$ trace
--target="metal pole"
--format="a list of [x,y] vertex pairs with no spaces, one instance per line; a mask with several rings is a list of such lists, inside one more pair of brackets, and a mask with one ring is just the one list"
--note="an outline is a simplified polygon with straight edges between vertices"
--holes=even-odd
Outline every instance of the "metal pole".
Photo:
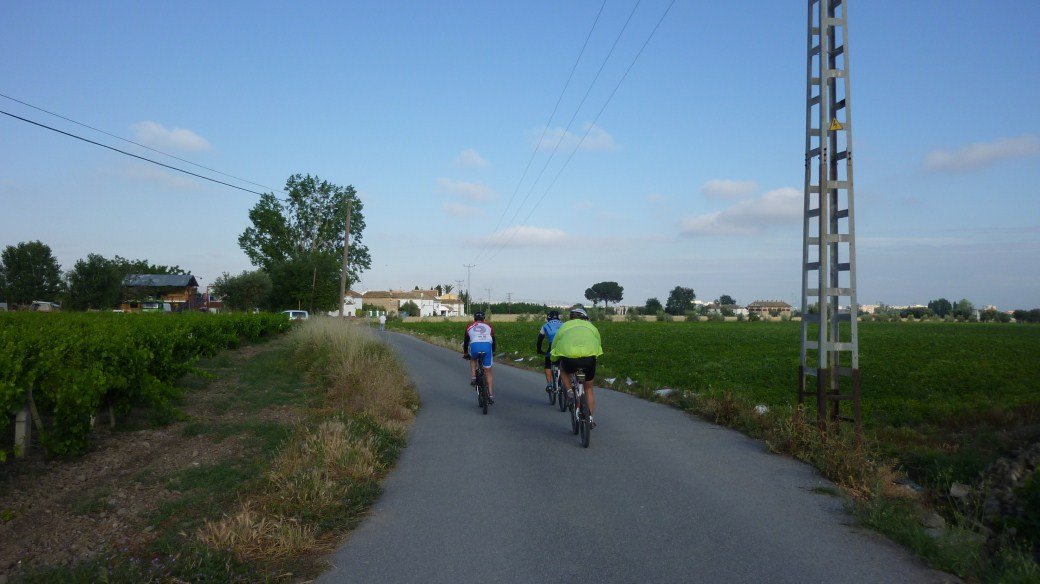
[[345,230],[344,237],[344,248],[342,260],[341,271],[339,306],[339,317],[343,317],[346,291],[348,257],[349,245],[350,223],[351,219],[350,202],[348,197],[346,204]]
[[467,300],[467,304],[464,308],[468,314],[471,312],[470,307],[471,309],[472,301],[470,290],[471,290],[471,271],[472,267],[475,267],[475,264],[466,264],[463,266],[467,268],[467,287],[466,292]]

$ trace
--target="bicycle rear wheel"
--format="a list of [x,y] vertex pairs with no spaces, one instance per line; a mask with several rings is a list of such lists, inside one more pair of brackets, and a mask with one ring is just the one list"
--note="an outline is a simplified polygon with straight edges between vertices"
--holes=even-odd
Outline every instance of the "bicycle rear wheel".
[[580,439],[582,447],[588,448],[590,442],[591,426],[588,418],[589,418],[588,408],[583,397],[580,408],[579,425]]
[[559,411],[563,412],[567,410],[567,406],[566,402],[565,391],[562,387],[562,385],[558,385],[556,390],[558,395],[558,403]]
[[488,410],[488,392],[486,376],[482,368],[478,368],[477,374],[478,398],[478,406],[482,408],[484,416],[486,415]]
[[578,408],[576,403],[574,403],[574,400],[570,400],[568,407],[570,413],[572,434],[579,434]]
[[556,388],[553,384],[548,391],[549,397],[549,401],[550,405],[554,405],[556,401],[557,395]]

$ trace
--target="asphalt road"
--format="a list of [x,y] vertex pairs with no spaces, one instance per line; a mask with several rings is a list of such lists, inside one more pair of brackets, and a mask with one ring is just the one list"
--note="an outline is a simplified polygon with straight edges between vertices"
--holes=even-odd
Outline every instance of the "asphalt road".
[[582,450],[566,416],[548,404],[542,374],[495,364],[496,402],[487,416],[481,414],[461,355],[403,335],[386,333],[401,355],[421,395],[422,407],[397,465],[384,484],[384,492],[367,518],[332,558],[333,567],[319,582],[507,583],[564,581],[596,583],[706,582],[876,583],[953,581],[950,576],[930,570],[899,547],[871,531],[856,527],[837,497],[813,491],[831,485],[803,463],[767,453],[762,443],[667,407],[608,390],[597,389],[597,423],[590,448]]

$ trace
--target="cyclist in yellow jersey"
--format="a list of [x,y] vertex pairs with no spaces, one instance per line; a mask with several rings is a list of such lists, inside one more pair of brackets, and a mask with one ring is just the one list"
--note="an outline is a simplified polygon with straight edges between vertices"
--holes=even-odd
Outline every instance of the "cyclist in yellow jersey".
[[580,368],[585,372],[584,390],[587,397],[590,426],[594,428],[595,424],[592,415],[594,411],[594,398],[592,382],[595,378],[596,358],[603,354],[599,331],[589,322],[587,312],[582,308],[576,307],[570,310],[570,319],[559,328],[553,340],[551,351],[552,361],[559,361],[561,370],[566,374],[560,376],[565,389],[570,390],[570,375]]

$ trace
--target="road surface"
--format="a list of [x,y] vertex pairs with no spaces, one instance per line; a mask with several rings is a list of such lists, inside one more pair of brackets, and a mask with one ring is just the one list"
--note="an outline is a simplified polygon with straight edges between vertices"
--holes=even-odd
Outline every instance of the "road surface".
[[573,582],[606,583],[695,582],[845,583],[942,582],[956,579],[931,570],[882,536],[856,526],[838,498],[813,490],[831,485],[805,464],[766,452],[762,443],[673,409],[610,390],[597,389],[597,425],[589,448],[582,450],[565,414],[548,405],[542,374],[495,364],[496,402],[487,416],[481,414],[468,381],[468,367],[459,354],[403,335],[383,332],[398,349],[423,401],[404,451],[369,516],[332,557],[333,566],[318,582],[467,583]]

